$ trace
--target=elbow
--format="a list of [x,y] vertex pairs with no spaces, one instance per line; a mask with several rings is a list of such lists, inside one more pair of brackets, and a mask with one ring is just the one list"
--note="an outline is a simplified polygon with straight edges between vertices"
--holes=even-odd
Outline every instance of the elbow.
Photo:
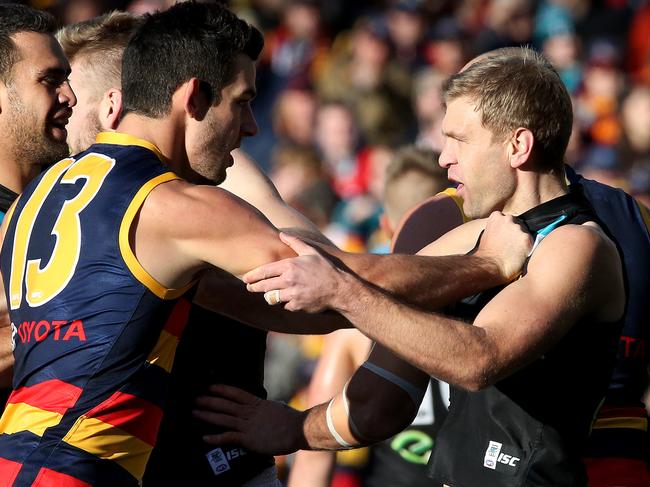
[[470,392],[478,392],[492,385],[492,381],[488,380],[490,379],[484,375],[478,375],[474,376],[470,376],[466,377],[464,381],[460,384],[458,384],[460,387]]
[[470,392],[478,392],[491,386],[498,381],[497,369],[494,365],[494,357],[484,354],[475,356],[470,359],[468,364],[465,368],[465,373],[460,375],[454,385]]

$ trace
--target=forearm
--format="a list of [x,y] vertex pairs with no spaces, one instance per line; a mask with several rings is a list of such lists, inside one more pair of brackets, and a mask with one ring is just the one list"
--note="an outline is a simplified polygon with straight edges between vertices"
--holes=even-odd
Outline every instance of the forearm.
[[193,302],[212,311],[225,315],[254,327],[270,331],[295,334],[326,334],[338,329],[352,327],[348,320],[337,313],[331,312],[312,314],[304,312],[291,312],[284,309],[281,305],[271,306],[266,302],[261,294],[250,293],[246,289],[245,284],[235,277],[215,271],[211,271],[204,276],[194,297]]
[[341,291],[332,306],[352,323],[363,333],[400,357],[429,375],[466,389],[474,390],[482,388],[495,375],[490,359],[494,354],[494,346],[483,329],[440,314],[418,310],[409,306],[347,274],[342,280]]
[[396,254],[390,255],[350,254],[342,252],[335,256],[361,278],[385,290],[405,302],[429,310],[438,310],[463,298],[506,283],[498,266],[493,259],[476,255],[456,255],[435,257],[402,255]]

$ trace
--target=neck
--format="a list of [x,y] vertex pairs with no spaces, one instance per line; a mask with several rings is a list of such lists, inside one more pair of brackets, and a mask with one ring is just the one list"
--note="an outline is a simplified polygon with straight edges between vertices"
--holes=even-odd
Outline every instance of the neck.
[[13,157],[2,154],[0,157],[0,184],[13,191],[19,194],[23,191],[26,185],[39,174],[41,170],[41,166],[27,163],[18,163]]
[[568,187],[565,182],[563,175],[559,176],[556,172],[540,173],[529,171],[519,171],[518,176],[517,189],[513,195],[508,201],[504,207],[503,212],[507,214],[518,215],[523,213],[541,204],[568,193]]
[[151,118],[132,113],[125,116],[119,124],[116,130],[147,141],[155,145],[166,159],[165,163],[171,170],[180,175],[184,172],[183,167],[187,165],[188,157],[185,149],[184,136],[184,131],[179,130],[177,125],[172,117]]

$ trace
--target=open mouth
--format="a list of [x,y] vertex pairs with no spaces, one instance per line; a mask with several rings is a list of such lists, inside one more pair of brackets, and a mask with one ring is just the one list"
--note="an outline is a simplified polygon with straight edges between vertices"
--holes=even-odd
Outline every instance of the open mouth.
[[72,110],[66,110],[66,111],[57,113],[55,117],[50,118],[49,123],[52,135],[56,140],[65,141],[67,137],[68,132],[66,126],[68,125],[70,117],[72,114]]

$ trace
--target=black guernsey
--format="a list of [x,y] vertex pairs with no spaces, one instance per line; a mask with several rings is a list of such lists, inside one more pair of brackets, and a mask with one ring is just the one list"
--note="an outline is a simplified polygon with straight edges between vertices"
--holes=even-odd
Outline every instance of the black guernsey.
[[447,414],[448,385],[431,378],[430,382],[415,420],[403,431],[391,438],[370,447],[370,454],[368,466],[365,472],[364,487],[432,487],[431,479],[426,475],[426,466],[436,439],[437,433]]
[[257,454],[236,446],[223,446],[218,448],[203,441],[203,435],[221,432],[218,428],[196,418],[192,415],[197,397],[204,394],[211,384],[226,384],[242,388],[257,396],[266,397],[263,381],[267,333],[194,305],[190,313],[189,321],[178,346],[172,371],[170,397],[161,426],[158,442],[147,466],[143,483],[144,487],[153,487],[167,485],[186,485],[190,478],[192,485],[227,487],[239,486],[275,464],[273,457]]
[[[573,487],[586,485],[586,474],[580,459],[586,443],[592,421],[606,392],[613,368],[620,323],[595,323],[584,320],[579,322],[546,354],[503,380],[478,392],[469,392],[452,386],[450,413],[440,432],[429,465],[430,473],[436,480],[454,487],[479,487],[534,486]],[[533,235],[543,234],[548,225],[580,224],[589,221],[598,221],[590,205],[578,189],[534,208],[519,216]],[[453,307],[450,314],[471,322],[483,307],[499,292],[498,288],[467,298]]]

